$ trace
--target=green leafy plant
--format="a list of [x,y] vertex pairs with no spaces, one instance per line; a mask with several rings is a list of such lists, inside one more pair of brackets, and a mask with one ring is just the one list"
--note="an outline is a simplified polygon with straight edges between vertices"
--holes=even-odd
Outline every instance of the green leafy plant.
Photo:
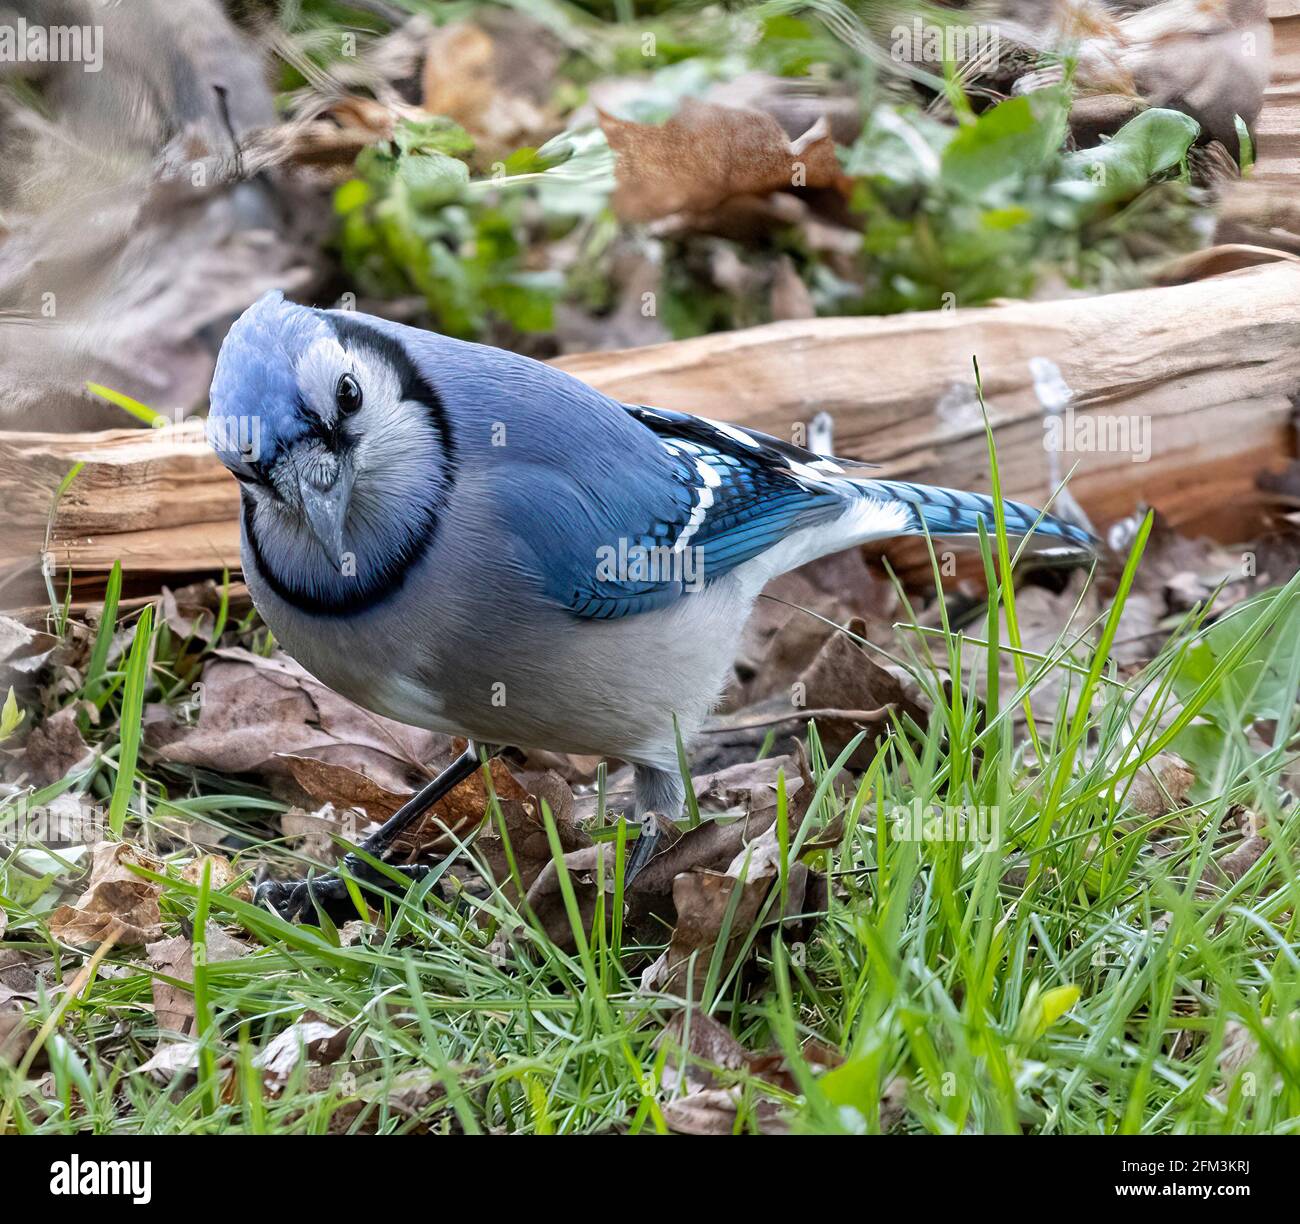
[[[1229,611],[1206,630],[1202,637],[1184,653],[1171,681],[1176,696],[1187,701],[1214,679],[1212,696],[1199,707],[1197,717],[1181,731],[1173,745],[1194,767],[1199,780],[1193,794],[1208,793],[1216,776],[1237,761],[1251,761],[1258,755],[1259,737],[1253,748],[1247,734],[1254,728],[1282,727],[1300,689],[1300,602],[1286,588],[1265,593]],[[1271,756],[1276,757],[1289,746],[1274,733]]]
[[923,114],[887,105],[879,107],[847,156],[847,170],[858,178],[853,203],[865,222],[864,254],[868,287],[857,308],[871,314],[984,302],[995,296],[1024,296],[1031,291],[1045,265],[1066,264],[1078,253],[1085,230],[1102,224],[1109,212],[1140,195],[1150,184],[1171,173],[1185,176],[1187,151],[1199,132],[1197,123],[1179,111],[1145,111],[1097,149],[1061,154],[1071,93],[1064,85],[1003,101],[955,130]]
[[[335,208],[341,219],[340,246],[344,265],[364,293],[390,298],[419,293],[441,332],[466,339],[481,336],[495,319],[521,332],[546,332],[553,326],[553,306],[564,284],[560,274],[529,266],[529,198],[523,192],[470,192],[470,169],[462,158],[474,145],[463,129],[445,118],[424,121],[399,123],[393,141],[366,149],[357,159],[355,177],[336,189]],[[519,149],[496,168],[498,180],[540,173],[567,160],[568,150]]]

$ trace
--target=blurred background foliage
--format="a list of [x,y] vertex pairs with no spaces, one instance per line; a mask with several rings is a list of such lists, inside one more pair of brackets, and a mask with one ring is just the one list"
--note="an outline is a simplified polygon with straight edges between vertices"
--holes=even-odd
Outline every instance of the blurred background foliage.
[[[373,131],[374,138],[333,187],[335,294],[354,293],[364,309],[538,354],[643,343],[816,314],[873,314],[977,304],[999,298],[1119,289],[1144,283],[1152,264],[1203,242],[1203,190],[1189,175],[1187,154],[1200,129],[1193,119],[1172,111],[1144,111],[1098,148],[1079,150],[1067,123],[1075,90],[1070,57],[1034,55],[1027,67],[1056,71],[1053,84],[1015,97],[980,87],[969,65],[911,60],[891,53],[891,42],[916,19],[940,27],[981,13],[921,4],[784,0],[748,5],[517,0],[513,3],[340,4],[333,0],[286,0],[273,8],[280,105],[287,116]],[[765,193],[719,187],[714,207],[629,219],[614,195],[619,169],[602,129],[602,115],[646,125],[668,122],[687,100],[739,110],[713,136],[743,156],[761,115],[773,117],[794,143],[820,119],[829,131],[842,175],[831,187],[793,184]],[[654,175],[717,175],[718,149],[706,140],[695,167],[650,167],[640,186],[654,192]]]

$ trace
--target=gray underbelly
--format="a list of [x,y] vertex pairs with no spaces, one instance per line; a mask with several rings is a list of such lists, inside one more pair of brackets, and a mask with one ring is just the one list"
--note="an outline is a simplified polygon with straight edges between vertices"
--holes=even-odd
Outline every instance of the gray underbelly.
[[285,649],[324,683],[364,707],[409,724],[494,743],[606,756],[671,768],[675,762],[674,714],[688,742],[706,718],[726,681],[750,602],[739,586],[724,579],[661,610],[612,621],[585,621],[557,609],[535,609],[532,618],[521,618],[507,591],[489,604],[478,601],[471,611],[444,600],[434,607],[405,596],[358,616],[312,617],[285,604],[250,577],[250,586],[262,615]]

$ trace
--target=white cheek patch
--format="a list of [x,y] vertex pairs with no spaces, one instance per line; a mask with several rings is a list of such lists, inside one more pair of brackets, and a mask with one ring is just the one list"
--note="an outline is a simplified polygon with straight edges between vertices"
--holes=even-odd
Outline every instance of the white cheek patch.
[[426,498],[429,487],[440,480],[444,456],[426,409],[417,402],[403,399],[403,386],[397,371],[376,352],[360,347],[350,352],[354,370],[363,390],[363,406],[351,419],[348,430],[354,441],[353,462],[358,478],[358,491],[365,486],[364,473],[383,473],[384,488],[389,496]]
[[353,373],[362,387],[362,407],[357,419],[366,428],[383,428],[390,425],[400,404],[401,384],[396,372],[377,355],[363,348],[346,351],[336,339],[329,337],[316,340],[299,359],[294,371],[298,387],[306,405],[326,424],[334,424],[338,415],[336,396],[339,379],[345,373]]
[[362,387],[362,407],[354,418],[355,424],[352,432],[364,441],[375,435],[400,429],[402,418],[410,413],[410,406],[403,406],[401,381],[396,371],[379,356],[363,349],[356,349],[351,352],[352,367]]
[[366,429],[381,428],[390,424],[401,408],[402,385],[397,372],[377,354],[363,348],[355,348],[348,353],[350,360],[348,367],[357,377],[362,389],[362,407],[357,416]]
[[354,365],[338,341],[332,338],[321,338],[312,343],[299,359],[295,368],[295,375],[299,390],[307,406],[325,423],[332,423],[337,415],[335,392],[340,375],[352,370]]

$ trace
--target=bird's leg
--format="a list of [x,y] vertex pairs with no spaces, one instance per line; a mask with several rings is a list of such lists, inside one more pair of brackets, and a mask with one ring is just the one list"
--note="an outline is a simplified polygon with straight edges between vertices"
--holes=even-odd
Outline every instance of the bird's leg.
[[[406,802],[374,833],[360,844],[360,849],[373,858],[382,858],[397,838],[428,810],[480,767],[480,748],[471,741],[463,753]],[[287,919],[312,917],[317,903],[331,916],[350,905],[348,891],[343,878],[332,875],[316,879],[263,882],[257,889],[254,902],[268,904]],[[353,851],[343,858],[343,866],[351,876],[365,883],[382,886],[392,882]],[[393,865],[399,871],[416,881],[429,871],[428,865]],[[489,758],[502,750],[499,746],[483,746]]]
[[679,818],[686,794],[680,772],[638,765],[634,769],[635,804],[634,817],[641,833],[629,853],[625,874],[625,884],[630,884],[655,854],[661,840],[661,833],[655,814],[671,821]]

